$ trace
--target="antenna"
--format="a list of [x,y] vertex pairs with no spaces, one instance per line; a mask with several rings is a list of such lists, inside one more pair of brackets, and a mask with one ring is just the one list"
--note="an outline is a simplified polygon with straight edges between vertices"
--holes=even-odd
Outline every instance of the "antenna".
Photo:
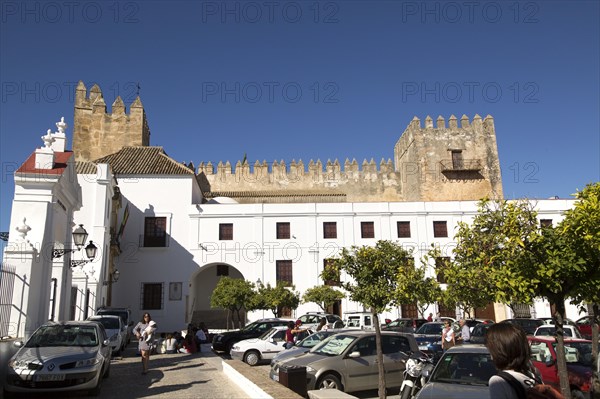
[[137,88],[136,96],[140,96],[139,95],[141,89],[141,85],[140,87],[139,81],[136,86]]

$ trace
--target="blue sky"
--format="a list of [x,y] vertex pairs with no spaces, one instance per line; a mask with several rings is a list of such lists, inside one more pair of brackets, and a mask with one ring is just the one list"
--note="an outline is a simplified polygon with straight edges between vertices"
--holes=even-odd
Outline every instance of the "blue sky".
[[110,1],[49,2],[1,0],[0,5],[0,152],[2,165],[0,231],[8,231],[13,188],[13,172],[41,142],[40,138],[62,115],[72,128],[74,87],[79,79],[89,87],[98,82],[109,106],[121,94],[127,106],[134,100],[137,82],[151,129],[151,145],[161,145],[173,159],[190,162],[230,160],[234,164],[246,154],[250,160],[330,160],[393,158],[393,146],[413,116],[419,117],[492,115],[495,120],[505,197],[567,197],[588,183],[600,180],[599,100],[600,9],[598,1],[482,1],[462,2],[428,1]]

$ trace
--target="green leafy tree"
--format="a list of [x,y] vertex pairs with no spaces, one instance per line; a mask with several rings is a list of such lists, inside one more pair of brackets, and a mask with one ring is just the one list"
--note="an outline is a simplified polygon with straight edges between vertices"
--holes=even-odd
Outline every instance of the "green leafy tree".
[[422,261],[422,267],[415,267],[415,263],[413,258],[409,257],[406,262],[400,265],[394,303],[398,305],[409,305],[416,304],[418,312],[421,317],[425,317],[424,313],[430,304],[438,301],[441,295],[441,289],[438,283],[434,278],[426,277],[426,270],[427,266],[425,260]]
[[381,332],[378,314],[384,311],[395,301],[397,292],[399,270],[409,261],[409,253],[398,244],[387,241],[379,241],[373,246],[342,248],[339,258],[335,259],[332,267],[325,268],[321,276],[325,280],[333,280],[338,278],[342,272],[351,278],[351,281],[341,282],[341,286],[349,293],[351,299],[361,304],[370,311],[373,317],[375,328],[379,378],[378,390],[380,398],[385,398],[385,377],[383,365],[383,357],[381,345]]
[[328,312],[326,310],[336,302],[346,297],[343,292],[339,291],[328,285],[320,285],[307,289],[304,294],[302,298],[304,303],[316,303],[324,312]]
[[[238,319],[238,326],[240,329],[243,325],[241,318],[240,311],[248,304],[253,302],[253,298],[255,295],[254,288],[254,284],[248,281],[241,279],[235,279],[227,277],[222,277],[217,284],[211,296],[211,307],[216,308],[223,308],[228,310],[228,312],[231,316],[232,328],[234,325],[233,315],[236,314]],[[229,328],[229,318],[228,316],[227,324],[227,328]]]
[[260,309],[271,311],[275,317],[281,317],[281,316],[285,307],[293,310],[297,308],[300,302],[300,294],[295,290],[295,286],[288,287],[285,282],[279,280],[274,288],[268,282],[266,285],[262,284],[258,285],[258,290],[251,306],[253,310]]
[[[484,285],[487,294],[493,294],[497,302],[508,303],[518,302],[531,304],[536,297],[545,297],[555,310],[553,316],[556,320],[557,332],[557,362],[562,394],[567,398],[571,398],[564,349],[564,339],[562,333],[565,314],[565,300],[575,295],[581,282],[593,277],[594,271],[568,244],[569,240],[559,229],[551,227],[540,228],[532,203],[525,200],[511,202],[505,201],[492,202],[485,200],[480,203],[478,214],[470,225],[462,227],[462,236],[457,239],[457,245],[454,250],[456,261],[451,263],[458,269],[457,274],[468,273],[478,262],[485,271],[484,275],[492,284]],[[456,290],[457,296],[465,290]],[[454,281],[456,285],[462,282]]]

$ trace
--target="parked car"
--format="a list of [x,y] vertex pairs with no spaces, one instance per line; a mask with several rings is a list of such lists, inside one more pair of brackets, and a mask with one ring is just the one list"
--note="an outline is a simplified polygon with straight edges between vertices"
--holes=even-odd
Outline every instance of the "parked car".
[[519,326],[525,331],[527,335],[533,335],[537,328],[545,323],[542,319],[522,318],[514,318],[512,319],[508,319],[501,321],[504,322],[511,323]]
[[413,333],[423,324],[427,323],[427,319],[411,318],[399,318],[389,323],[382,327],[382,330],[387,331],[405,332],[409,333]]
[[133,333],[134,321],[132,317],[130,309],[126,308],[120,308],[105,307],[97,309],[96,315],[113,315],[120,316],[122,320],[124,325],[127,326],[127,339],[126,343],[129,344],[131,340],[134,335]]
[[[533,335],[536,336],[556,336],[556,326],[546,324],[541,326],[536,329]],[[563,325],[563,334],[565,337],[582,338],[582,337],[578,329],[574,326],[568,325]]]
[[485,336],[487,332],[487,331],[491,326],[493,324],[487,324],[481,323],[477,325],[476,325],[471,332],[470,342],[474,344],[484,344],[485,342]]
[[87,320],[99,322],[103,325],[111,346],[113,354],[118,355],[123,349],[124,351],[127,341],[127,327],[123,323],[121,317],[112,315],[103,315],[99,316],[91,316]]
[[[592,343],[588,340],[565,338],[564,342],[565,346],[565,354],[569,379],[569,384],[571,388],[573,398],[578,399],[585,397],[584,393],[589,392],[591,387],[591,379],[594,366],[592,362]],[[550,337],[535,336],[533,337],[528,337],[531,348],[531,359],[533,364],[541,374],[543,382],[560,390],[560,384],[558,376],[556,345],[555,339]]]
[[443,326],[443,322],[429,322],[422,325],[414,334],[419,350],[423,351],[434,356],[438,356],[442,353],[441,337]]
[[[333,335],[320,343],[307,353],[291,358],[279,363],[279,367],[290,366],[306,366],[307,390],[332,388],[347,392],[374,389],[378,388],[378,370],[375,337],[375,331],[363,331],[357,330]],[[419,350],[413,335],[394,332],[382,332],[382,346],[387,387],[400,387],[402,383],[403,373],[406,366],[406,361],[412,353]],[[278,380],[278,370],[272,370],[271,378]]]
[[[267,331],[258,338],[253,338],[240,341],[234,344],[230,353],[232,358],[243,361],[252,366],[254,366],[265,360],[270,360],[278,353],[285,350],[284,344],[287,326],[276,326]],[[309,329],[307,333],[312,335],[313,331]]]
[[327,321],[328,328],[338,328],[342,326],[343,322],[341,318],[338,315],[315,312],[310,312],[297,318],[302,322],[302,326],[306,328],[315,329],[317,328],[322,318],[325,317]]
[[491,359],[489,352],[484,345],[460,345],[451,348],[445,352],[432,372],[427,382],[415,397],[422,399],[486,399],[490,398],[488,383],[489,379],[496,374],[497,370]]
[[229,354],[234,344],[242,340],[259,337],[264,333],[273,327],[280,326],[287,326],[288,322],[294,320],[275,318],[268,318],[256,321],[247,325],[241,329],[224,332],[214,335],[211,347],[213,351],[222,352]]
[[583,337],[587,339],[591,339],[592,337],[592,328],[593,316],[586,316],[579,318],[576,322],[576,324],[579,330]]
[[99,394],[102,378],[110,375],[111,348],[103,326],[95,321],[69,321],[67,322],[49,322],[38,328],[24,344],[20,341],[15,342],[16,346],[20,348],[8,362],[8,369],[4,387],[5,391],[9,393],[36,393],[86,390],[95,395]]
[[345,312],[344,315],[344,327],[354,329],[371,330],[375,329],[373,317],[370,312]]
[[[547,324],[552,325],[556,324],[555,322],[555,318],[553,317],[541,317],[540,319],[544,321],[546,325]],[[578,324],[572,320],[568,318],[564,318],[563,321],[563,325],[570,325],[575,326]]]
[[285,360],[308,352],[315,346],[329,337],[336,334],[344,332],[349,332],[354,331],[351,329],[330,329],[318,331],[312,334],[300,341],[293,347],[280,352],[275,355],[271,361],[271,366],[270,377],[275,380],[274,375],[278,372],[279,364]]

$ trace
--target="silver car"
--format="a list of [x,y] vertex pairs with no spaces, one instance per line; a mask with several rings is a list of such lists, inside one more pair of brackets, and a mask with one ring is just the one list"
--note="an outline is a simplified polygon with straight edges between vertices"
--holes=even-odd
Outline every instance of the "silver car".
[[445,352],[437,364],[427,382],[417,395],[417,399],[490,399],[488,381],[493,375],[497,374],[497,370],[491,359],[488,349],[482,345],[460,345],[451,348]]
[[97,322],[89,321],[69,321],[67,322],[51,322],[43,325],[35,331],[25,344],[19,341],[14,344],[20,348],[14,356],[9,360],[6,381],[4,389],[8,392],[18,392],[27,393],[73,391],[85,390],[94,395],[99,394],[102,377],[108,377],[110,371],[111,349],[103,326]]
[[[277,367],[302,366],[306,367],[307,390],[332,388],[347,392],[374,389],[378,388],[378,368],[375,339],[375,331],[355,331],[336,334],[321,342],[307,353],[285,360]],[[401,386],[406,362],[410,354],[419,350],[413,335],[394,332],[382,332],[382,348],[383,352],[386,384],[388,388]],[[271,369],[271,375],[274,380],[278,380],[278,370]]]

